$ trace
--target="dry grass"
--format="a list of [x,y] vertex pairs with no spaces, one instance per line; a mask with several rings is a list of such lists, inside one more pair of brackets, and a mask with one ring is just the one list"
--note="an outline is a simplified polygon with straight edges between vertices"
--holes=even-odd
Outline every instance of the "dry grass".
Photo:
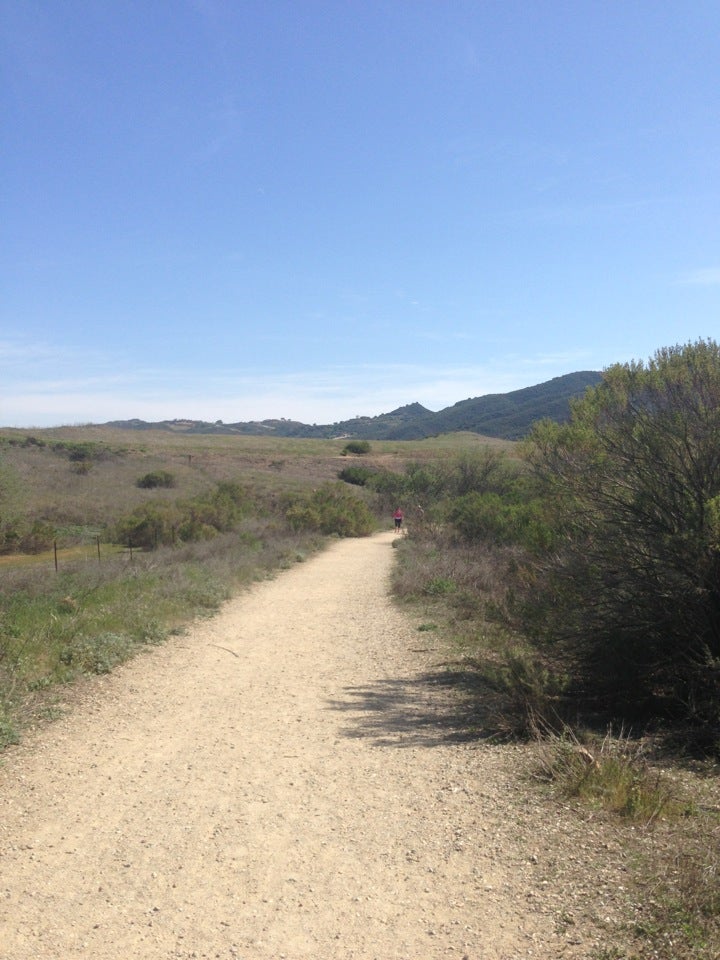
[[[62,527],[96,527],[148,500],[148,491],[135,487],[136,479],[150,472],[164,470],[172,474],[176,481],[175,489],[156,489],[150,492],[154,501],[190,498],[205,492],[219,481],[242,478],[245,483],[260,487],[268,493],[302,489],[336,479],[338,473],[349,461],[341,455],[345,440],[310,440],[289,438],[195,435],[165,431],[134,431],[97,427],[67,427],[32,431],[0,429],[0,495],[5,506],[16,507],[31,517],[49,520]],[[375,468],[400,469],[408,461],[434,460],[489,444],[499,449],[514,450],[514,445],[505,441],[489,441],[476,435],[454,435],[419,441],[375,441],[363,463]],[[53,445],[60,443],[94,443],[100,456],[90,462],[87,472],[82,473],[63,451],[53,452]],[[38,440],[38,445],[22,445],[29,435]]]

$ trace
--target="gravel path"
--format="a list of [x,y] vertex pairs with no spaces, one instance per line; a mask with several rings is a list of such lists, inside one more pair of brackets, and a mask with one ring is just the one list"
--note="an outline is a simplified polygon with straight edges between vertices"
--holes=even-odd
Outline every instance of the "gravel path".
[[[327,551],[230,601],[214,619],[197,623],[188,633],[89,684],[72,711],[6,754],[0,773],[0,956],[7,960],[113,960],[173,958],[424,960],[453,957],[486,960],[590,956],[581,918],[559,924],[558,904],[543,896],[543,884],[557,888],[559,867],[551,855],[554,835],[572,829],[561,822],[548,838],[548,811],[521,786],[525,752],[520,748],[482,745],[457,736],[450,692],[431,680],[441,657],[387,597],[387,579],[393,559],[392,533],[338,542]],[[578,836],[565,835],[564,844],[577,851]]]

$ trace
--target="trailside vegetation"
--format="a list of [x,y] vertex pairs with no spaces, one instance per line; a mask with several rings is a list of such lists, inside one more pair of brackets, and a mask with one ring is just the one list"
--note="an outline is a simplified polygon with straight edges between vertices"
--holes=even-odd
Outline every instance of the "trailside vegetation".
[[[660,350],[648,361],[614,365],[605,372],[602,382],[573,403],[569,423],[539,422],[521,448],[521,460],[490,451],[433,462],[408,462],[403,472],[378,471],[361,479],[385,504],[404,503],[410,535],[398,573],[399,593],[421,596],[443,584],[457,620],[478,618],[512,641],[513,657],[522,649],[525,668],[512,667],[529,693],[530,676],[554,678],[551,699],[543,705],[539,688],[527,700],[533,711],[581,716],[584,722],[681,731],[684,739],[705,750],[720,753],[720,348],[714,341],[704,340]],[[477,579],[479,567],[496,575]],[[429,580],[411,573],[421,566]]]
[[523,445],[521,461],[488,457],[473,463],[411,464],[393,476],[379,472],[364,482],[390,498],[406,495],[408,536],[399,541],[395,592],[418,606],[424,629],[442,629],[453,638],[457,656],[447,667],[474,705],[474,719],[483,735],[535,737],[540,747],[538,777],[599,813],[632,821],[638,834],[657,829],[666,838],[650,859],[638,848],[628,879],[653,892],[622,948],[610,942],[603,957],[706,960],[720,956],[720,922],[717,781],[688,778],[688,769],[716,774],[720,757],[720,346],[710,339],[658,350],[648,361],[618,364],[605,371],[602,381],[573,403],[569,423],[539,422]]
[[647,363],[637,362],[610,367],[600,385],[574,404],[571,422],[564,426],[543,422],[531,434],[527,454],[551,514],[554,549],[534,559],[537,589],[527,597],[525,626],[538,641],[553,644],[573,666],[577,690],[608,705],[621,719],[688,723],[720,749],[720,347],[709,340],[661,350]]

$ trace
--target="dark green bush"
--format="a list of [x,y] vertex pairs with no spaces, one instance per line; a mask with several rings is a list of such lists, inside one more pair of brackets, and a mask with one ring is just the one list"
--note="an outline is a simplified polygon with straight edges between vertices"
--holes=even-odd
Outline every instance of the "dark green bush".
[[395,505],[395,501],[403,500],[409,491],[409,484],[406,475],[383,469],[375,472],[366,480],[366,485],[375,492],[387,503]]
[[352,440],[347,443],[341,452],[343,456],[350,454],[360,455],[364,455],[370,452],[371,446],[367,440]]
[[136,486],[142,489],[167,488],[173,488],[176,482],[173,474],[167,471],[161,470],[157,470],[145,474],[136,481]]
[[529,606],[529,627],[568,652],[584,677],[585,690],[612,701],[619,712],[683,717],[711,727],[720,737],[720,526],[720,347],[711,340],[661,350],[648,362],[617,365],[606,371],[602,383],[573,405],[572,421],[564,426],[545,422],[534,429],[528,450],[529,459],[545,485],[546,502],[553,509],[558,547],[536,568],[537,591]]
[[411,462],[407,464],[404,473],[382,470],[376,472],[367,480],[366,485],[377,493],[380,503],[387,509],[393,509],[400,503],[410,503],[424,510],[434,507],[448,491],[448,477],[446,468],[443,464]]
[[454,501],[449,511],[449,520],[464,539],[469,541],[480,539],[495,542],[506,542],[509,538],[507,507],[497,493],[468,493]]
[[372,469],[362,466],[349,466],[338,472],[338,478],[347,483],[360,486],[366,485],[368,481],[375,473]]

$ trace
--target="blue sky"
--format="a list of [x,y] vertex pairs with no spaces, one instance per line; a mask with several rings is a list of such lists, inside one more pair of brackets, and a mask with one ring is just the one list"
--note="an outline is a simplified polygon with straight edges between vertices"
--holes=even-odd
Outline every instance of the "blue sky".
[[0,425],[30,427],[137,417],[148,420],[182,417],[230,422],[283,416],[318,423],[383,412],[416,400],[435,411],[462,399],[532,385],[563,374],[651,356],[658,348],[720,333],[720,7],[715,0],[471,0],[322,0],[1,0],[0,55],[3,143],[0,162]]

